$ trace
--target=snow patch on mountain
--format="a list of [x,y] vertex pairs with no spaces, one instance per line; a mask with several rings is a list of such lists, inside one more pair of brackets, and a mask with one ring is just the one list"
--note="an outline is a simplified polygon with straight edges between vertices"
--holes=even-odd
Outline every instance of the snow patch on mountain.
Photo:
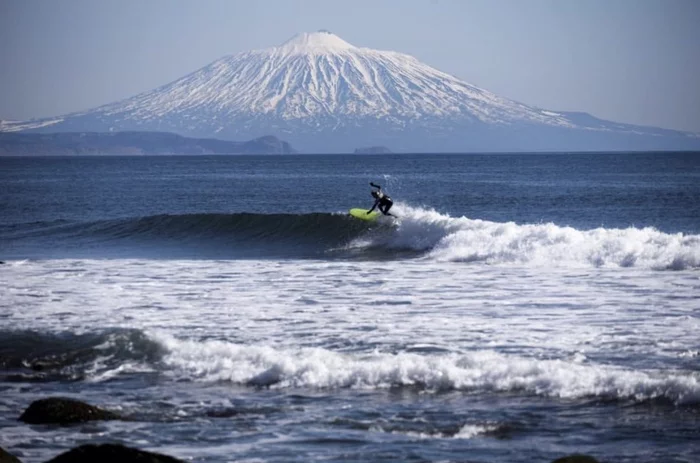
[[357,48],[336,35],[326,30],[321,30],[315,33],[301,33],[296,35],[278,47],[279,51],[286,54],[291,54],[324,53],[352,49]]
[[0,132],[19,132],[21,131],[46,127],[56,124],[64,120],[63,118],[56,118],[52,119],[47,119],[24,121],[4,120],[0,120]]

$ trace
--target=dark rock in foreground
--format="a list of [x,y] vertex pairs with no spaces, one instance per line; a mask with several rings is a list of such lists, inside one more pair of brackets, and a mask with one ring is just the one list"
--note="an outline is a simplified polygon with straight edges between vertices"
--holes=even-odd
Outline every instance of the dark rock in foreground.
[[85,403],[77,400],[65,398],[49,398],[35,401],[28,407],[20,417],[19,420],[29,424],[66,424],[79,423],[97,420],[111,420],[120,418],[117,414]]
[[182,463],[182,460],[156,453],[144,451],[117,444],[103,444],[99,445],[85,445],[75,448],[52,459],[48,463],[91,463],[95,462],[106,463],[120,463],[124,462],[145,463]]
[[551,463],[599,463],[597,459],[587,455],[575,454],[565,457],[559,458]]
[[358,148],[354,150],[354,154],[389,154],[393,152],[390,149],[384,146],[372,146],[368,147]]
[[21,463],[21,461],[13,455],[7,452],[1,447],[0,448],[0,463]]

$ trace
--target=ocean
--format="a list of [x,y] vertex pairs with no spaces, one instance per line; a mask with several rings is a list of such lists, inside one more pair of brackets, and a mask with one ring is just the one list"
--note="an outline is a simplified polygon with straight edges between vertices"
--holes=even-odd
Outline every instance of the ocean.
[[[0,158],[0,391],[0,445],[27,463],[44,461],[83,443],[115,442],[196,462],[545,462],[580,452],[606,462],[699,462],[700,453],[700,153],[559,153],[555,154],[197,156]],[[55,396],[76,398],[120,413],[128,419],[66,426],[24,424],[16,419],[33,400]],[[379,183],[393,199],[396,217],[368,223],[347,216],[348,208],[372,206],[369,182]]]

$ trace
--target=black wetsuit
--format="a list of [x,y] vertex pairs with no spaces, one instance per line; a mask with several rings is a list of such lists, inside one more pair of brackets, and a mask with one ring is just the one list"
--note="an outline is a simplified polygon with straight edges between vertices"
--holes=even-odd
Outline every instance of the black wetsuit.
[[385,215],[393,215],[389,213],[389,211],[393,205],[392,199],[387,195],[382,192],[380,185],[377,185],[370,182],[370,185],[378,189],[371,194],[375,197],[375,202],[371,208],[367,213],[371,213],[374,209],[378,207],[381,212]]

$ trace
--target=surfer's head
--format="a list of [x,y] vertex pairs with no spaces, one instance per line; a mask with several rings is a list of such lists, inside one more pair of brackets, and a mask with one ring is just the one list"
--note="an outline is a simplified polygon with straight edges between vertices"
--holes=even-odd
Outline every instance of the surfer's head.
[[380,197],[379,196],[378,191],[373,190],[372,192],[371,190],[371,195],[376,198]]

